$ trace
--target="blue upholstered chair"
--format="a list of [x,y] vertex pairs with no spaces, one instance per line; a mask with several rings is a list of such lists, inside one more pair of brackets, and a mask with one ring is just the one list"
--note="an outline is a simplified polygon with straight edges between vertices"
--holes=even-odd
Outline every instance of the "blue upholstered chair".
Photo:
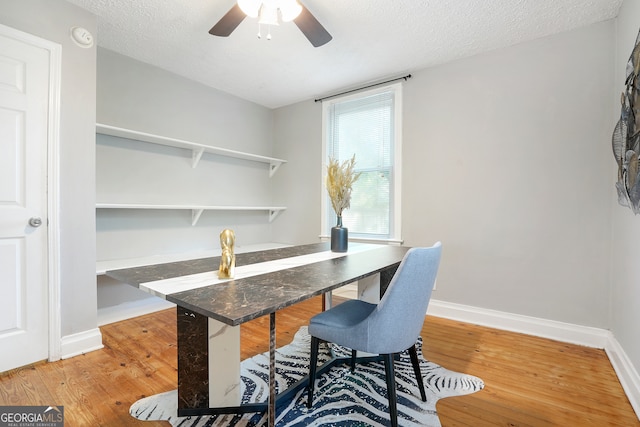
[[380,302],[376,305],[359,300],[349,300],[311,318],[308,329],[311,336],[311,350],[308,395],[308,407],[312,407],[317,365],[319,342],[324,341],[334,343],[352,350],[351,369],[355,370],[355,357],[357,351],[382,355],[385,365],[390,417],[392,426],[397,426],[397,410],[394,359],[395,354],[408,350],[411,358],[422,400],[427,401],[415,345],[421,330],[435,280],[441,256],[441,245],[439,241],[431,248],[411,248],[405,255]]

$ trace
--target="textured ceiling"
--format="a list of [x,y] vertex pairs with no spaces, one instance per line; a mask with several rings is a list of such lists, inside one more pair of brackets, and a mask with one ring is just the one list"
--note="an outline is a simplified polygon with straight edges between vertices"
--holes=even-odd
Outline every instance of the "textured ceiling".
[[479,53],[614,18],[623,0],[300,0],[333,36],[333,41],[315,49],[292,22],[272,29],[272,40],[257,39],[257,21],[247,17],[228,38],[213,37],[207,32],[234,4],[235,0],[67,0],[98,15],[98,45],[271,108],[319,97],[344,89]]

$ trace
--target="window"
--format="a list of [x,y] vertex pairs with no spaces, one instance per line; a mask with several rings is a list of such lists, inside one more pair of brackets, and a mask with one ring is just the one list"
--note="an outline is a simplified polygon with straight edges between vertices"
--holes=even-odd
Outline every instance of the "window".
[[323,158],[323,198],[322,235],[329,236],[331,227],[336,225],[336,216],[331,206],[324,184],[328,160],[331,156],[341,162],[348,160],[355,154],[356,162],[356,171],[362,173],[354,185],[350,208],[343,213],[343,225],[349,229],[349,237],[358,240],[400,241],[401,237],[400,231],[401,125],[401,84],[394,84],[347,97],[326,101],[323,106],[324,149]]

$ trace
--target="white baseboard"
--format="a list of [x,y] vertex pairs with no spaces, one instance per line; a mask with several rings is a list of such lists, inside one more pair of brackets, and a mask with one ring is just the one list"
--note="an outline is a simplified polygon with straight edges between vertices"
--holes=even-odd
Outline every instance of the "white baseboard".
[[510,313],[435,300],[431,299],[427,314],[504,330],[512,331],[590,347],[604,349],[609,336],[609,331],[603,329],[583,326]]
[[98,325],[101,326],[112,323],[155,312],[174,307],[174,304],[158,297],[150,297],[134,301],[131,301],[109,307],[98,309]]
[[619,380],[638,418],[640,419],[640,377],[638,373],[624,351],[611,332],[607,330],[526,316],[493,310],[445,302],[431,299],[427,313],[429,315],[515,332],[601,349],[605,350],[613,366]]
[[64,336],[61,339],[61,358],[65,359],[82,354],[103,348],[102,340],[102,336],[98,327],[87,331],[70,335]]
[[640,376],[621,346],[611,333],[605,350],[623,388],[637,416],[640,420]]
[[[98,322],[99,326],[110,323],[170,308],[176,305],[162,299],[153,297],[126,303],[98,310]],[[61,358],[65,359],[69,358],[103,348],[102,337],[99,327],[87,331],[62,337],[61,342]]]

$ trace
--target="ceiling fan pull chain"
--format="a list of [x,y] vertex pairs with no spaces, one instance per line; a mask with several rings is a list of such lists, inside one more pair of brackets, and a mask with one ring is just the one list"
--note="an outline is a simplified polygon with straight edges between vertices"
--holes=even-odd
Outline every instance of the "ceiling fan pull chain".
[[258,31],[257,35],[258,39],[261,39],[261,25],[259,22],[258,27]]
[[267,40],[271,40],[272,36],[271,35],[270,29],[271,31],[271,25],[268,25],[268,29]]

